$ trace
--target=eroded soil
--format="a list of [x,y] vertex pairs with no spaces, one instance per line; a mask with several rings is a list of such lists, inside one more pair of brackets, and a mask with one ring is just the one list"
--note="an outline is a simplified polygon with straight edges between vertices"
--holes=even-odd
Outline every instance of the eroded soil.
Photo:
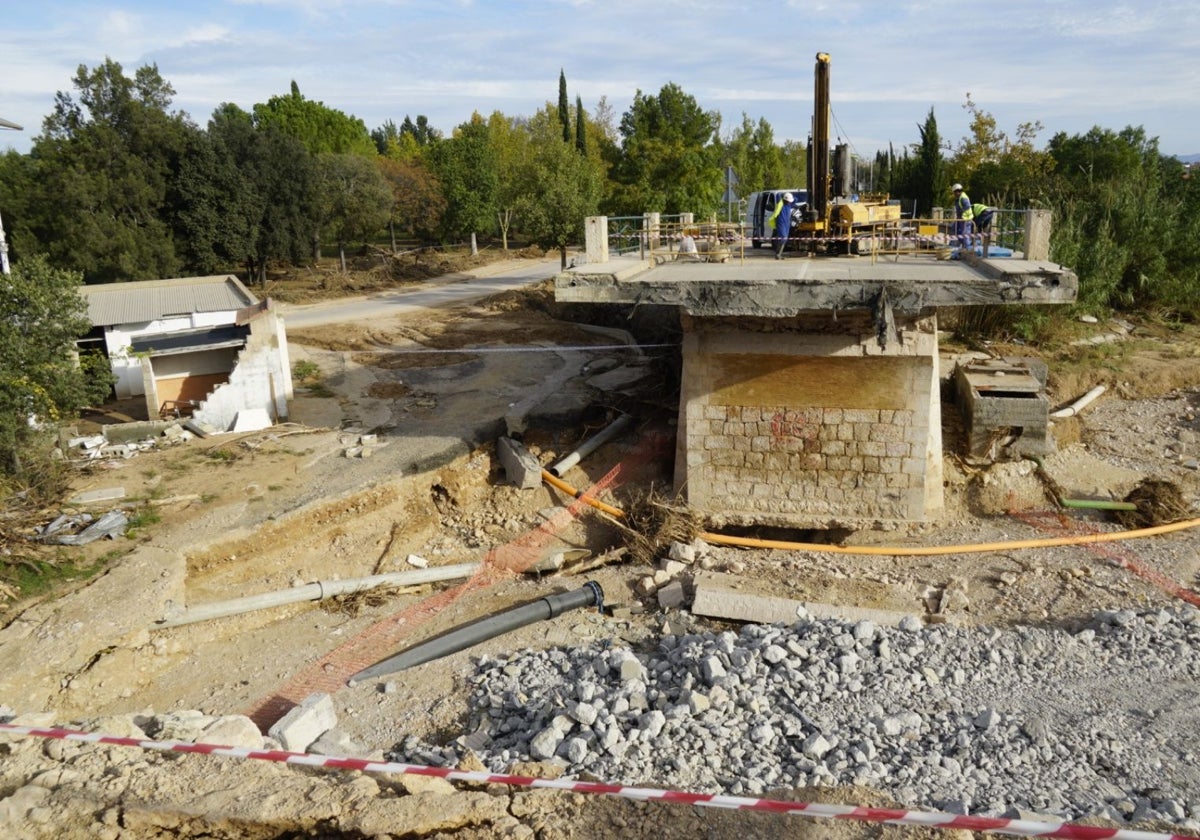
[[[723,626],[677,610],[665,611],[638,586],[656,568],[626,561],[586,572],[528,575],[522,570],[565,549],[585,549],[594,558],[627,542],[619,524],[546,485],[521,491],[507,483],[491,442],[470,443],[481,424],[500,422],[510,406],[547,374],[612,354],[612,338],[553,317],[545,288],[464,311],[291,334],[296,354],[323,372],[297,395],[291,423],[256,433],[196,440],[90,468],[78,476],[78,490],[117,485],[161,518],[130,537],[79,549],[92,557],[113,553],[107,575],[63,598],[6,606],[0,643],[0,702],[19,712],[47,711],[59,723],[189,709],[254,716],[265,725],[281,701],[297,702],[314,689],[332,693],[341,728],[369,753],[382,753],[408,735],[447,740],[463,733],[466,677],[476,656],[529,646],[566,645],[609,639],[652,645],[667,621],[695,630]],[[503,788],[421,789],[414,781],[299,771],[196,757],[176,758],[70,745],[56,766],[69,776],[46,790],[47,823],[21,829],[30,837],[572,837],[924,837],[948,835],[892,826],[839,824]],[[948,583],[965,594],[937,619],[978,625],[1069,624],[1103,608],[1148,609],[1196,597],[1200,534],[1189,530],[1165,537],[1094,546],[956,553],[946,558],[713,548],[704,564],[736,574],[765,593],[809,601],[923,614],[937,612]],[[1199,498],[1200,343],[1195,330],[1160,331],[1146,327],[1113,343],[1064,350],[1051,361],[1051,403],[1066,403],[1100,382],[1110,391],[1089,409],[1055,427],[1060,450],[1044,462],[1059,487],[1075,496],[1120,499],[1147,476],[1170,480],[1193,506]],[[1029,461],[972,467],[960,459],[956,409],[945,401],[947,515],[937,524],[836,536],[856,546],[971,545],[1113,529],[1104,513],[1055,510]],[[410,644],[500,609],[598,581],[615,613],[576,612],[406,672],[382,694],[377,683],[345,686],[353,672]],[[410,556],[438,566],[479,561],[485,570],[469,580],[282,606],[164,630],[155,622],[186,605],[413,568]],[[564,477],[575,488],[599,487],[599,498],[620,508],[651,487],[669,487],[674,417],[647,409],[635,432],[603,447]],[[23,785],[62,749],[27,742],[1,745],[0,798]],[[524,441],[545,466],[602,426],[600,419],[528,428]],[[840,790],[781,792],[780,796],[888,805],[873,791]],[[537,363],[519,353],[463,353],[463,349],[538,345],[577,348]],[[344,456],[363,432],[381,438],[369,458]],[[666,364],[642,406],[671,388]],[[998,355],[1029,355],[1027,347],[992,347]],[[946,347],[945,371],[964,348]],[[785,537],[820,542],[832,535],[804,534]]]

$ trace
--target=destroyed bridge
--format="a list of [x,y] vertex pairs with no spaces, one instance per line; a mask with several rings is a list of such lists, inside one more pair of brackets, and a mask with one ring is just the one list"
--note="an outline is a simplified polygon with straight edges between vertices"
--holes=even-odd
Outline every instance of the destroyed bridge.
[[[986,305],[1073,304],[1079,280],[1072,271],[1048,260],[1050,213],[1036,209],[1017,215],[1016,243],[1021,249],[950,247],[949,224],[887,223],[856,239],[851,255],[825,256],[792,253],[777,261],[772,250],[746,248],[740,226],[696,225],[686,213],[667,225],[657,213],[645,216],[633,254],[610,249],[607,217],[588,217],[586,260],[556,276],[555,295],[559,302],[673,307],[678,311],[683,333],[675,477],[675,491],[717,525],[761,525],[800,528],[879,528],[887,523],[935,521],[943,511],[942,442],[938,309]],[[1014,410],[979,411],[973,437],[989,435],[999,427],[1040,447],[1047,446],[1044,366],[1040,378],[1017,363],[1002,394]],[[966,401],[969,425],[981,401]]]

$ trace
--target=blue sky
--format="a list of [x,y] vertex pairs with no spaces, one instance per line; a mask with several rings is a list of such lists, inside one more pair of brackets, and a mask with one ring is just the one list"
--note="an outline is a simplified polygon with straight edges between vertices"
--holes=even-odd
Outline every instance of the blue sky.
[[445,134],[477,112],[528,115],[557,98],[559,70],[565,71],[572,104],[579,95],[590,114],[604,96],[619,120],[637,90],[652,94],[674,81],[704,108],[722,113],[724,135],[746,115],[770,121],[777,141],[806,139],[812,112],[813,58],[818,51],[830,52],[835,133],[861,155],[917,142],[917,126],[933,106],[943,139],[955,144],[968,133],[967,94],[1011,137],[1021,122],[1041,121],[1040,148],[1056,133],[1141,125],[1166,154],[1200,154],[1200,4],[1195,0],[995,0],[770,0],[754,3],[719,0],[478,0],[145,0],[3,0],[0,4],[0,117],[24,125],[24,132],[0,131],[0,147],[28,151],[59,91],[68,91],[79,64],[92,68],[110,56],[130,74],[152,62],[177,93],[173,104],[202,126],[222,101],[246,108],[288,91],[294,79],[305,96],[359,117],[371,128],[422,113]]

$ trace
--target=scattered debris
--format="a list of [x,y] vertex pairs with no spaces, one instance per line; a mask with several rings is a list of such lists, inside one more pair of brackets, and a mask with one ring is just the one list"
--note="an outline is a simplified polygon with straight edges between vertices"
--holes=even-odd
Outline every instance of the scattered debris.
[[1125,501],[1136,504],[1136,511],[1115,511],[1114,516],[1121,525],[1128,529],[1143,528],[1183,520],[1192,515],[1184,495],[1176,485],[1164,480],[1149,478],[1141,482],[1125,497]]
[[124,511],[117,509],[103,515],[98,519],[87,513],[77,514],[63,514],[44,527],[38,530],[35,539],[39,542],[62,545],[81,546],[104,537],[113,539],[124,534],[129,523],[128,517]]

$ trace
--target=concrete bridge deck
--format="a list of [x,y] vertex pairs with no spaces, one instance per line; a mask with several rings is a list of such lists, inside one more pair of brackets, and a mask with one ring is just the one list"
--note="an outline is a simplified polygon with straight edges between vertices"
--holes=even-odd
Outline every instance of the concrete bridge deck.
[[842,257],[792,255],[777,261],[769,250],[746,249],[743,255],[736,250],[727,262],[663,261],[621,257],[569,269],[556,277],[556,297],[559,302],[672,305],[693,316],[734,316],[787,317],[803,312],[873,308],[883,290],[894,312],[914,313],[937,307],[1000,304],[1059,304],[1075,302],[1079,282],[1074,272],[1050,261],[1009,258],[982,259],[967,253],[963,259],[937,260],[932,253]]

